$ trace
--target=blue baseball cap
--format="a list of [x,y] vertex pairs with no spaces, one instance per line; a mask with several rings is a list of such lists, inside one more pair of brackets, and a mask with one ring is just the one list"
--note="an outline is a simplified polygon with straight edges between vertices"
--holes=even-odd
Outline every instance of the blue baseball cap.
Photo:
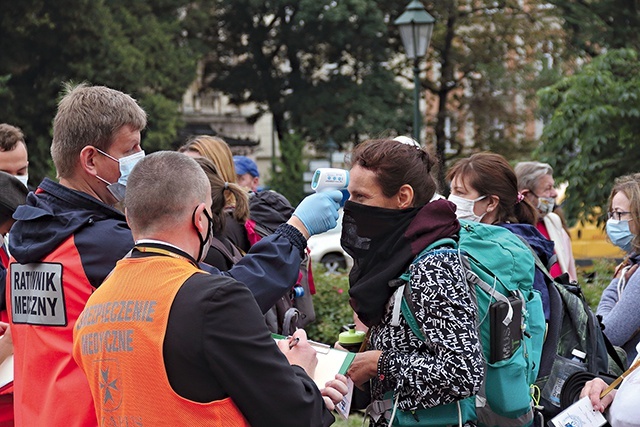
[[234,164],[236,170],[236,174],[239,175],[249,174],[253,177],[260,177],[257,165],[254,161],[249,158],[245,156],[233,156]]

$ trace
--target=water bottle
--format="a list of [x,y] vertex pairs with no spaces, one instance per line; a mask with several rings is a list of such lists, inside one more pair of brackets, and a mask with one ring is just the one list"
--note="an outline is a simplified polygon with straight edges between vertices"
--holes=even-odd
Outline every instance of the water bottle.
[[560,407],[560,395],[564,384],[567,378],[576,372],[581,371],[586,371],[586,366],[585,362],[587,354],[577,349],[572,350],[572,359],[567,359],[563,357],[557,356],[552,368],[550,375],[542,391],[542,397],[549,401],[556,407]]
[[[359,331],[355,329],[356,325],[354,324],[348,324],[346,331],[340,333],[338,342],[340,346],[351,352],[359,352],[366,335],[365,331]],[[364,386],[364,391],[354,387],[353,391],[351,407],[351,411],[365,409],[370,402],[371,398],[368,381]]]
[[298,285],[297,285],[292,288],[291,293],[292,298],[299,298],[303,296],[304,296],[305,292],[303,287]]
[[363,331],[357,331],[355,328],[355,324],[347,324],[348,330],[340,333],[338,343],[344,348],[348,351],[353,352],[358,352],[365,338],[366,333]]

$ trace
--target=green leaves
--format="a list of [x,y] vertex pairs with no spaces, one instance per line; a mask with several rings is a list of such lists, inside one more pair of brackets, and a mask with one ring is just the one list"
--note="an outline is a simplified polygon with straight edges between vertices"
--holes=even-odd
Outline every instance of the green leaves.
[[[35,183],[45,175],[51,175],[49,153],[51,122],[55,114],[57,98],[64,82],[73,81],[109,86],[129,93],[140,101],[145,101],[153,111],[154,128],[149,129],[148,134],[151,139],[148,151],[170,148],[179,114],[177,103],[194,77],[197,57],[186,42],[178,9],[192,3],[180,0],[142,1],[131,2],[120,0],[63,0],[52,2],[37,0],[26,0],[17,2],[3,1],[0,17],[0,76],[9,76],[3,86],[0,82],[0,118],[21,127],[25,133],[30,155],[30,173]],[[160,127],[166,134],[158,135]]]
[[544,130],[542,138],[543,143],[538,154],[554,167],[554,175],[557,182],[565,181],[569,183],[564,209],[568,217],[575,219],[605,205],[614,179],[619,176],[638,171],[637,153],[640,128],[638,117],[640,113],[640,64],[637,53],[629,48],[610,51],[596,58],[573,76],[567,77],[556,84],[539,92],[541,111],[553,113]]
[[366,0],[329,1],[305,0],[294,2],[279,0],[264,2],[225,0],[212,0],[209,12],[218,24],[215,37],[206,38],[205,34],[195,36],[208,51],[204,79],[212,88],[227,93],[235,103],[255,102],[274,113],[277,132],[281,140],[291,131],[295,131],[304,141],[320,146],[330,136],[340,143],[358,142],[365,137],[379,134],[390,127],[406,130],[411,120],[410,92],[395,81],[385,63],[391,55],[388,45],[385,18],[377,3]]

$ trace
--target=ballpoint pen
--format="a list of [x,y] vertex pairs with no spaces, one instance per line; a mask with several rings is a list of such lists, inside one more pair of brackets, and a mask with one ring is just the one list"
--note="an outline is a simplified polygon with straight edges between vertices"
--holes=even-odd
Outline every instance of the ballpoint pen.
[[299,337],[295,337],[297,338],[292,338],[289,342],[289,349],[291,349],[297,345],[299,343],[300,339]]

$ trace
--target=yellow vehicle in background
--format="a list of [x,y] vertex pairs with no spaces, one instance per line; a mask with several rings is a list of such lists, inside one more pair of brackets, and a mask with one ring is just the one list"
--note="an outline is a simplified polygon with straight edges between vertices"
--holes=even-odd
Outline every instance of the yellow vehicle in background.
[[[623,250],[612,244],[608,239],[604,226],[597,226],[597,215],[589,215],[582,223],[579,219],[574,226],[569,228],[569,233],[572,243],[572,250],[577,265],[582,266],[591,265],[593,259],[598,259],[600,258],[622,260],[626,254]],[[558,189],[558,195],[557,202],[560,204],[564,198],[564,194],[567,184],[562,184]]]
[[607,237],[606,232],[603,228],[598,227],[597,223],[593,218],[582,224],[579,222],[568,230],[571,238],[573,254],[577,265],[590,265],[593,259],[606,258],[621,260],[625,257],[625,252],[610,242]]

